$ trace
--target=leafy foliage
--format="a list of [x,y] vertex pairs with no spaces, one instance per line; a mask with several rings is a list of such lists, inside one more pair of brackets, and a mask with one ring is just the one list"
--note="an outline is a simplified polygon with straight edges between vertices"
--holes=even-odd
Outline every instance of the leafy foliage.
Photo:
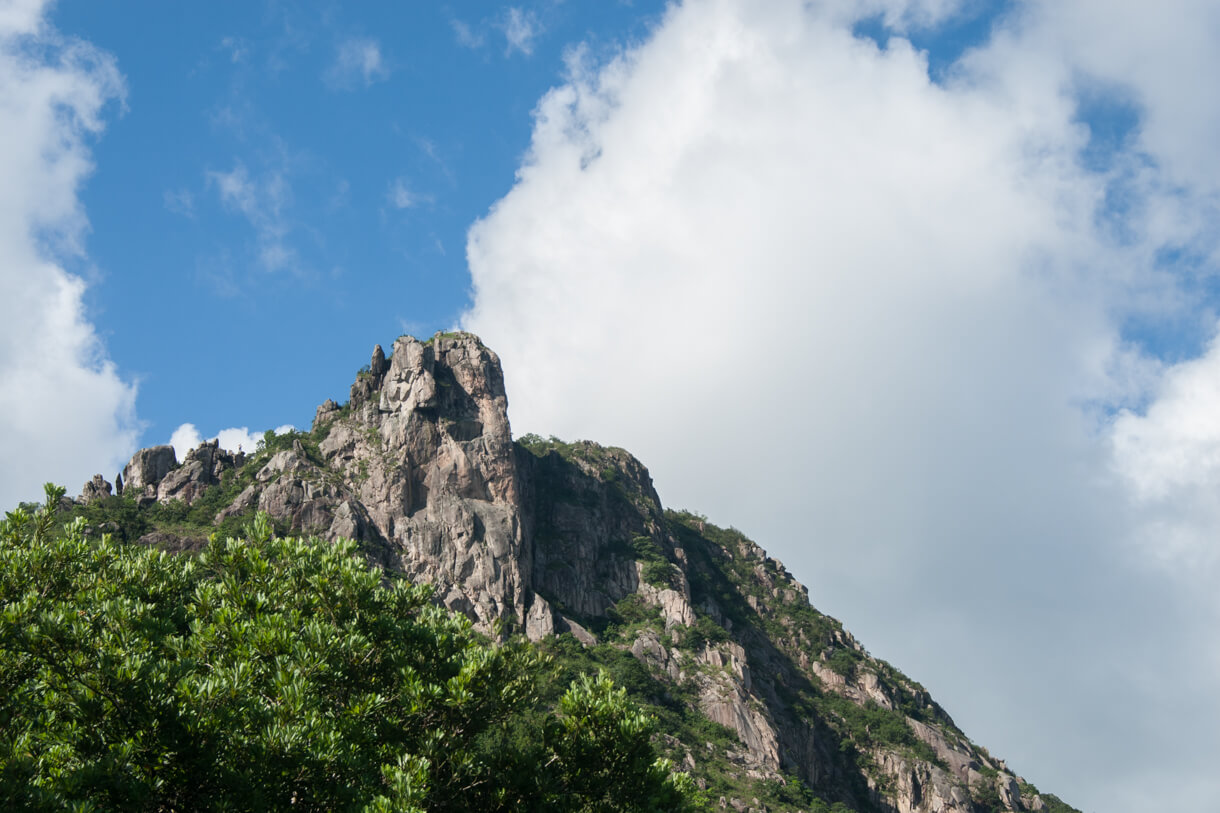
[[642,563],[641,575],[644,581],[656,587],[665,588],[674,586],[676,576],[673,565],[666,557],[659,544],[649,536],[637,536],[632,541],[632,547],[636,560]]
[[675,762],[685,761],[691,776],[711,799],[759,800],[753,807],[772,810],[802,810],[811,813],[847,813],[864,808],[827,801],[794,776],[788,775],[782,780],[755,778],[734,762],[731,755],[745,748],[734,730],[710,719],[700,711],[697,690],[689,681],[676,684],[654,673],[618,643],[602,643],[585,648],[568,632],[543,641],[541,645],[559,669],[557,685],[592,671],[603,671],[627,692],[627,696],[657,720],[667,755]]
[[1007,809],[1003,802],[994,777],[985,777],[976,781],[971,787],[971,795],[976,807],[987,813],[1002,813]]
[[[576,678],[564,691],[546,682],[548,657],[524,642],[487,643],[464,620],[432,604],[428,590],[369,569],[353,545],[276,537],[263,514],[250,526],[247,540],[213,538],[199,557],[186,557],[83,535],[84,517],[55,533],[55,512],[46,506],[34,514],[18,509],[0,523],[0,808],[42,810],[505,810],[582,811],[695,809],[699,803],[690,781],[656,756],[650,739],[653,725],[606,676]],[[47,506],[55,506],[63,490],[47,486]]]
[[684,649],[697,652],[703,650],[706,645],[720,643],[730,640],[727,631],[706,615],[698,614],[694,625],[681,628],[680,633],[681,637],[678,642],[679,646]]
[[648,627],[659,630],[664,629],[664,622],[659,608],[646,602],[640,594],[632,592],[607,610],[607,624],[600,632],[605,639],[618,639],[629,643],[635,639],[638,630]]
[[[69,520],[81,517],[86,528],[96,529],[97,533],[109,533],[116,539],[126,542],[134,542],[152,528],[155,520],[152,514],[146,510],[140,510],[135,500],[128,496],[112,496],[96,499],[84,505],[74,505],[68,514],[60,519]],[[29,514],[37,510],[37,506],[31,508],[24,506],[19,511]]]

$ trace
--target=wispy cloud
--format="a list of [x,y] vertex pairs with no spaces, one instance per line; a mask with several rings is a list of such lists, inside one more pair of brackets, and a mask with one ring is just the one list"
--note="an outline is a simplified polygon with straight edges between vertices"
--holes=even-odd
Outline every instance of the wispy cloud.
[[346,208],[351,204],[351,190],[349,181],[341,177],[335,184],[332,192],[327,200],[327,211],[334,212]]
[[242,63],[248,58],[251,49],[249,44],[244,38],[232,36],[224,36],[220,42],[218,48],[227,54],[231,63],[236,64]]
[[190,218],[195,218],[195,206],[193,193],[189,189],[183,188],[165,190],[163,194],[163,202],[166,209],[171,212]]
[[351,89],[361,84],[366,87],[389,77],[390,70],[383,56],[378,42],[372,38],[349,37],[338,44],[334,60],[324,74],[324,79],[329,86],[335,89]]
[[533,54],[534,42],[542,32],[542,27],[535,13],[529,10],[523,10],[517,7],[509,7],[498,24],[506,39],[505,55],[509,56],[515,51],[527,56]]
[[415,207],[422,199],[412,191],[404,178],[400,177],[392,181],[387,191],[386,197],[387,203],[398,209],[405,209]]
[[287,236],[292,229],[284,211],[291,201],[291,187],[282,171],[273,171],[260,178],[253,178],[240,160],[231,171],[225,172],[207,172],[207,182],[218,191],[221,202],[230,210],[241,214],[255,230],[259,263],[268,271],[280,270],[294,265],[296,254],[287,243]]
[[455,182],[455,176],[453,171],[441,153],[440,149],[436,143],[430,139],[421,136],[414,139],[415,142],[421,153],[438,168],[445,177],[451,184]]
[[459,46],[475,50],[483,48],[487,43],[487,32],[498,31],[505,39],[504,57],[509,57],[516,53],[520,53],[526,56],[532,55],[537,38],[544,32],[544,26],[535,11],[513,6],[507,8],[499,15],[484,18],[476,25],[454,18],[449,21]]
[[255,105],[239,95],[233,95],[218,104],[208,112],[208,120],[214,129],[226,131],[238,140],[244,140],[259,132],[265,126],[260,123],[260,116]]
[[473,30],[469,24],[455,18],[451,20],[451,26],[453,30],[457,41],[461,46],[472,49],[477,49],[482,47],[485,42],[485,36],[480,32]]

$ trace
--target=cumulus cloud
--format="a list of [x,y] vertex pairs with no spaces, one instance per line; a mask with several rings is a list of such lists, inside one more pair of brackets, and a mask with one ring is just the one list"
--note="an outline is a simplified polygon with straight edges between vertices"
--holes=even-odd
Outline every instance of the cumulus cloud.
[[169,443],[174,449],[177,460],[182,461],[188,452],[201,444],[203,440],[195,425],[190,423],[183,423],[172,433]]
[[83,304],[85,282],[65,269],[64,262],[84,263],[83,241],[89,226],[77,192],[92,169],[89,144],[103,129],[103,114],[110,104],[122,100],[125,85],[111,57],[85,44],[63,38],[42,19],[43,3],[17,2],[0,7],[0,102],[5,126],[0,127],[0,415],[0,444],[6,463],[0,475],[0,499],[7,506],[40,496],[37,483],[54,480],[72,490],[99,470],[111,476],[134,448],[138,429],[134,411],[135,385],[120,376],[89,320]]
[[1125,409],[1115,422],[1112,435],[1117,466],[1142,498],[1153,500],[1164,498],[1183,489],[1198,486],[1213,488],[1220,485],[1220,423],[1215,408],[1220,402],[1220,344],[1214,343],[1202,357],[1171,366],[1160,381],[1156,397],[1143,414]]
[[1207,0],[1173,0],[1153,12],[1138,3],[1113,3],[1097,0],[1068,3],[1038,0],[1023,13],[1017,33],[1032,65],[1035,60],[1052,61],[1067,53],[1078,78],[1100,79],[1129,94],[1142,113],[1138,143],[1154,160],[1168,182],[1201,188],[1212,196],[1220,191],[1220,157],[1214,147],[1220,128],[1220,106],[1200,97],[1190,78],[1213,75],[1219,60],[1215,46],[1220,33],[1220,6]]
[[389,77],[390,71],[382,55],[379,43],[371,38],[352,37],[339,42],[334,60],[326,72],[324,77],[329,87],[341,89],[350,89],[358,85],[366,87]]
[[1201,357],[1167,367],[1145,412],[1125,410],[1115,419],[1111,436],[1114,468],[1131,488],[1148,520],[1136,529],[1140,545],[1168,567],[1181,570],[1194,577],[1194,587],[1207,595],[1214,594],[1215,579],[1220,572],[1220,547],[1215,540],[1220,524],[1220,379],[1220,340],[1215,340]]
[[43,17],[46,0],[12,0],[0,7],[0,38],[21,37],[45,33]]
[[[1181,284],[1195,269],[1165,267],[1167,245],[1204,258],[1217,233],[1206,215],[1217,176],[1207,157],[1154,134],[1159,117],[1215,139],[1214,101],[1197,96],[1193,113],[1116,57],[1078,55],[1087,27],[1052,4],[1031,4],[934,83],[925,57],[899,35],[967,12],[969,5],[950,2],[799,3],[710,0],[672,6],[648,42],[606,64],[589,64],[582,49],[569,53],[569,80],[539,101],[531,147],[512,189],[470,232],[467,246],[475,299],[462,324],[480,333],[504,360],[514,429],[620,444],[642,456],[667,504],[701,510],[751,533],[809,584],[816,606],[840,616],[871,646],[928,685],[970,733],[1035,782],[1090,810],[1203,809],[1220,789],[1206,762],[1220,747],[1217,649],[1192,645],[1210,634],[1217,603],[1180,586],[1190,558],[1164,551],[1164,518],[1137,497],[1128,473],[1163,451],[1166,432],[1193,452],[1163,462],[1156,480],[1172,491],[1183,476],[1212,477],[1210,415],[1220,415],[1214,384],[1220,361],[1178,368],[1146,356],[1123,333],[1128,314],[1164,319],[1199,310]],[[1089,160],[1102,126],[1081,114],[1085,86],[1135,100],[1139,126],[1100,163]],[[1220,511],[1197,510],[1175,545],[1214,544]],[[876,15],[893,28],[886,49],[852,35],[851,26]],[[1195,48],[1169,58],[1213,76],[1218,50]],[[1207,429],[1184,430],[1172,410],[1177,385],[1187,406]],[[1123,37],[1140,38],[1139,20],[1123,11]],[[1143,50],[1145,61],[1178,46],[1168,38]],[[1154,539],[1164,567],[1150,568],[1146,551]]]
[[[217,434],[205,440],[217,440],[220,448],[233,452],[243,451],[249,453],[256,450],[262,441],[264,432],[251,433],[248,427],[232,427],[220,430]],[[181,462],[190,450],[197,448],[205,439],[194,424],[184,423],[172,433],[169,443],[174,448],[177,459]],[[296,430],[293,425],[280,425],[273,430],[277,435]]]

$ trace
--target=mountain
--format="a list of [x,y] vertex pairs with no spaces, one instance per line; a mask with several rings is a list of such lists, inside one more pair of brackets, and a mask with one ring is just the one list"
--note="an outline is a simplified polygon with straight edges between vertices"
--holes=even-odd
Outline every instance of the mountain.
[[214,532],[234,533],[261,511],[270,515],[279,531],[356,540],[375,564],[434,585],[436,598],[490,635],[528,637],[573,673],[603,667],[663,724],[662,749],[726,809],[959,813],[1075,810],[1050,794],[1042,794],[964,734],[920,685],[866,651],[838,621],[812,608],[807,590],[764,550],[736,530],[718,528],[697,514],[664,509],[646,468],[628,452],[587,442],[511,436],[502,370],[497,356],[470,333],[440,333],[425,341],[400,336],[388,358],[379,345],[356,377],[347,402],[320,405],[309,433],[267,434],[259,449],[232,453],[206,442],[178,461],[169,445],[139,451],[112,484],[97,475],[64,510],[83,516],[91,530],[174,550],[195,550]]

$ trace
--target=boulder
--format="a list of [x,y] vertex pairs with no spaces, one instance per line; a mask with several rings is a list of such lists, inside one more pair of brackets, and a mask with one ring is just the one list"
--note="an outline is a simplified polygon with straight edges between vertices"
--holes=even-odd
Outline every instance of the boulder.
[[143,493],[148,487],[152,487],[154,492],[156,487],[166,475],[176,467],[178,463],[173,446],[168,445],[159,445],[136,452],[121,473],[125,491],[136,494]]
[[86,504],[112,495],[112,484],[105,480],[101,474],[96,474],[83,485],[81,494],[78,499],[79,502]]
[[160,503],[176,499],[190,505],[211,486],[218,484],[224,471],[235,469],[244,457],[220,448],[217,440],[205,441],[187,454],[181,466],[164,476],[157,485],[156,498]]

